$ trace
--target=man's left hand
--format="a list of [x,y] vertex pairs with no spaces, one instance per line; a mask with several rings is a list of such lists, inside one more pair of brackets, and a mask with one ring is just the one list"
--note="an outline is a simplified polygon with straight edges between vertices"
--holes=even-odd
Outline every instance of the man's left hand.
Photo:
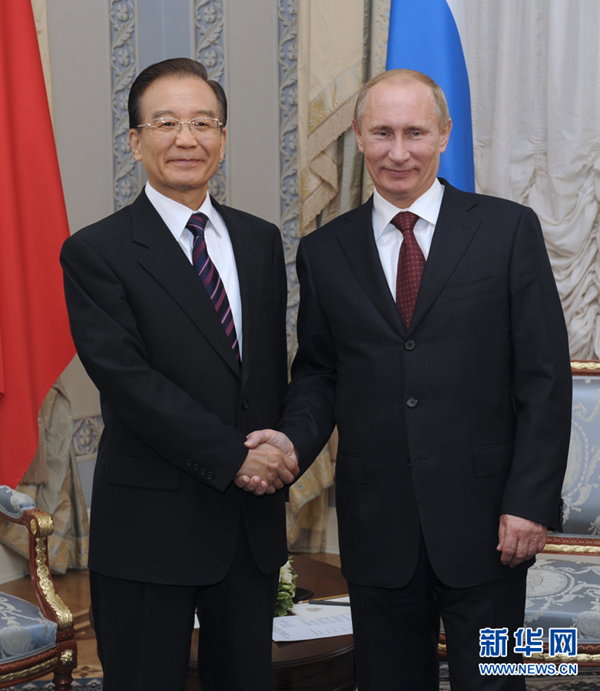
[[543,550],[546,543],[547,533],[547,527],[540,524],[524,518],[503,513],[500,518],[499,533],[499,543],[496,549],[501,552],[501,563],[514,567],[531,558]]

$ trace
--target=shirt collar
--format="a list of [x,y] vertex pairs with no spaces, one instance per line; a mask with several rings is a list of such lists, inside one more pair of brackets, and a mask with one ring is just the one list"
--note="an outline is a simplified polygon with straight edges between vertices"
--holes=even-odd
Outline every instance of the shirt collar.
[[[147,182],[145,189],[147,196],[173,235],[179,239],[185,230],[188,222],[193,211],[188,207],[164,195],[156,190]],[[207,193],[205,198],[201,206],[196,212],[200,211],[206,215],[216,233],[220,236],[219,226],[214,220],[217,213],[212,204],[210,195]]]
[[430,188],[418,198],[413,203],[410,207],[401,210],[392,204],[384,198],[374,189],[373,200],[375,215],[378,225],[375,229],[375,241],[379,238],[390,224],[392,219],[401,211],[411,211],[427,222],[435,226],[438,218],[444,191],[444,187],[440,182],[438,178],[436,178]]

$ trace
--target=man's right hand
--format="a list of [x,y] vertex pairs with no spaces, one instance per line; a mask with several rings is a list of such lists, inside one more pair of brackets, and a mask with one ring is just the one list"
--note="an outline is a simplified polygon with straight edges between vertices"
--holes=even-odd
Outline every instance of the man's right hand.
[[281,435],[291,447],[291,453],[289,448],[281,449],[270,440],[260,438],[256,435],[264,435],[265,431],[250,434],[255,436],[253,440],[245,443],[250,449],[245,461],[236,475],[235,482],[237,486],[257,495],[271,494],[294,481],[299,472],[298,463],[293,447],[285,435]]

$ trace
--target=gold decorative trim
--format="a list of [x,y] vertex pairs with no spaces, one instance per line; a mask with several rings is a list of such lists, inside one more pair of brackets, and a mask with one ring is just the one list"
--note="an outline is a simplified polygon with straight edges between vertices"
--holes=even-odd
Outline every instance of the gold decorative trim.
[[44,594],[46,600],[54,611],[57,617],[59,630],[69,629],[73,627],[73,616],[69,609],[55,591],[47,565],[47,543],[45,537],[39,537],[35,539],[35,558],[36,570],[41,590]]
[[574,371],[591,371],[600,373],[600,361],[582,360],[571,361],[571,369]]
[[35,536],[37,534],[38,526],[38,525],[35,519],[32,519],[30,523],[30,530],[31,534]]
[[552,553],[583,554],[600,554],[600,546],[571,544],[563,544],[547,543],[542,552],[547,554]]
[[71,666],[75,664],[75,659],[74,650],[69,649],[62,652],[60,656],[61,663],[65,666]]
[[[52,519],[50,515],[44,512],[32,510],[31,514],[36,520],[40,530],[40,537],[43,538],[52,535],[54,531],[54,527]],[[32,534],[36,535],[36,532],[32,530]]]
[[58,661],[56,657],[55,657],[32,667],[18,671],[1,675],[0,676],[0,684],[16,681],[38,674],[42,673],[53,668],[57,665]]

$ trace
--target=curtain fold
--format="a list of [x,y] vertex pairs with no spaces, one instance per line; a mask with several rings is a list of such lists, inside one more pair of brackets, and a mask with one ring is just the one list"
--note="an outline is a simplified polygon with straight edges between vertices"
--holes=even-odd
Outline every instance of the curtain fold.
[[365,0],[330,0],[326,4],[315,0],[298,0],[298,158],[300,185],[300,211],[301,233],[305,234],[316,228],[318,215],[337,196],[339,188],[338,180],[340,164],[338,153],[337,140],[351,125],[355,98],[364,81],[366,49],[365,40]]
[[[48,539],[49,560],[52,572],[65,573],[67,569],[87,569],[89,525],[88,514],[81,486],[73,442],[73,417],[70,401],[60,379],[45,398],[40,411],[40,433],[44,440],[43,451],[48,480],[45,484],[31,484],[22,482],[16,489],[31,496],[38,509],[51,514],[54,524],[54,532]],[[28,560],[28,534],[18,525],[0,518],[0,541]]]
[[575,3],[558,0],[505,0],[501,3],[468,0],[467,24],[468,46],[467,60],[472,98],[476,180],[479,191],[514,200],[532,207],[540,218],[562,301],[569,330],[572,358],[600,358],[600,324],[598,298],[600,283],[600,268],[598,260],[600,180],[600,53],[600,4],[595,0],[580,0]]

